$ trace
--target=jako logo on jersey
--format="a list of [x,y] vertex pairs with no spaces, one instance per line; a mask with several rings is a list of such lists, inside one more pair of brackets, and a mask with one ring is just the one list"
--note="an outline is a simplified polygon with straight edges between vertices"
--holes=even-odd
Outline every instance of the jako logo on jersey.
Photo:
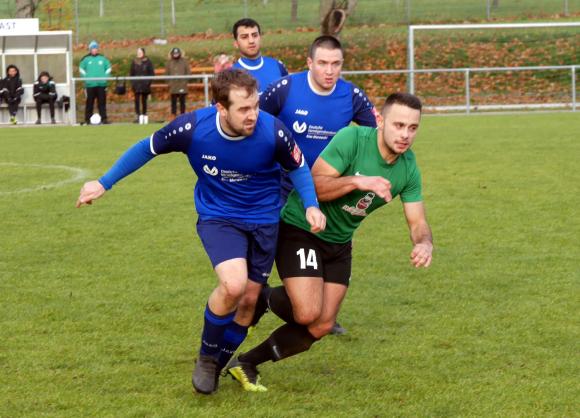
[[203,154],[201,158],[207,160],[214,161],[216,160],[216,156],[211,155]]
[[292,126],[295,132],[300,134],[305,132],[307,127],[306,123],[304,121],[301,125],[298,121],[295,121]]
[[218,171],[217,167],[213,167],[210,169],[207,164],[203,166],[203,171],[208,174],[212,176],[216,176],[218,173]]
[[306,116],[307,116],[309,112],[307,110],[301,109],[296,109],[295,114]]

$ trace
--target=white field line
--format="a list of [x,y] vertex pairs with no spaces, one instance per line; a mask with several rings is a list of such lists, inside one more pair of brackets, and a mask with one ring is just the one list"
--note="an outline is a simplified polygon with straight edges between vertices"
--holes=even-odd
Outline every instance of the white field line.
[[39,168],[44,169],[65,171],[71,173],[70,177],[64,180],[46,184],[42,184],[32,187],[9,191],[0,191],[0,196],[36,192],[61,187],[67,184],[79,182],[89,177],[90,172],[87,170],[75,167],[60,165],[29,164],[25,163],[20,163],[0,162],[0,167],[20,167]]

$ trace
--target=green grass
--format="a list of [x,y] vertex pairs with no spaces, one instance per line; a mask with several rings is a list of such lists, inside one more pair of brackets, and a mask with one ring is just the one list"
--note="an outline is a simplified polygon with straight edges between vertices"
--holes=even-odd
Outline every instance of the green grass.
[[[569,113],[545,114],[425,117],[415,148],[424,178],[425,199],[436,242],[435,262],[429,270],[414,270],[407,261],[411,247],[399,202],[370,216],[355,237],[353,281],[339,319],[349,332],[345,337],[327,337],[302,356],[262,367],[263,380],[270,390],[263,394],[245,394],[232,380],[222,379],[219,392],[209,398],[191,394],[190,376],[199,339],[204,303],[216,280],[194,229],[191,170],[182,155],[161,156],[115,187],[91,207],[74,209],[81,182],[24,194],[17,190],[67,179],[72,173],[29,165],[64,165],[88,170],[90,179],[99,176],[131,143],[149,134],[153,126],[56,127],[0,130],[0,319],[0,417],[68,416],[245,417],[329,416],[336,417],[480,417],[579,417],[578,295],[580,291],[578,261],[580,232],[577,157],[580,153],[578,114]],[[246,348],[263,339],[279,322],[269,314],[245,344]]]

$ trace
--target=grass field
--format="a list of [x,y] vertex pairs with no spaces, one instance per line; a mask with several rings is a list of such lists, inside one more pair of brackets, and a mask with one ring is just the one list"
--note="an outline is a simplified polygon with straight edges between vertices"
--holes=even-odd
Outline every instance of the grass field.
[[[205,301],[215,282],[194,227],[191,169],[182,155],[162,156],[119,184],[91,207],[78,210],[73,207],[82,181],[78,176],[97,177],[133,142],[148,135],[154,126],[121,126],[0,129],[0,376],[0,417],[79,416],[302,417],[569,417],[578,416],[579,368],[580,222],[577,209],[580,204],[578,167],[580,118],[574,113],[425,117],[415,148],[423,172],[425,197],[436,245],[434,264],[429,270],[414,270],[408,263],[410,244],[399,202],[370,216],[356,236],[353,280],[339,320],[350,332],[343,337],[328,337],[300,357],[261,367],[268,393],[246,394],[230,379],[222,379],[219,393],[208,397],[191,394],[190,379]],[[247,348],[263,338],[280,322],[268,314],[243,347]]]

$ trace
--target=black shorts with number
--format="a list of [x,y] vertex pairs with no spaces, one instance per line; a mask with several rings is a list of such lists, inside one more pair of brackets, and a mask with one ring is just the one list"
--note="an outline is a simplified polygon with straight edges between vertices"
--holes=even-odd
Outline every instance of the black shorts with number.
[[352,246],[351,242],[340,244],[328,242],[307,231],[281,221],[280,224],[276,257],[276,265],[281,279],[293,277],[322,277],[324,281],[341,284],[348,286],[350,281],[352,260]]

